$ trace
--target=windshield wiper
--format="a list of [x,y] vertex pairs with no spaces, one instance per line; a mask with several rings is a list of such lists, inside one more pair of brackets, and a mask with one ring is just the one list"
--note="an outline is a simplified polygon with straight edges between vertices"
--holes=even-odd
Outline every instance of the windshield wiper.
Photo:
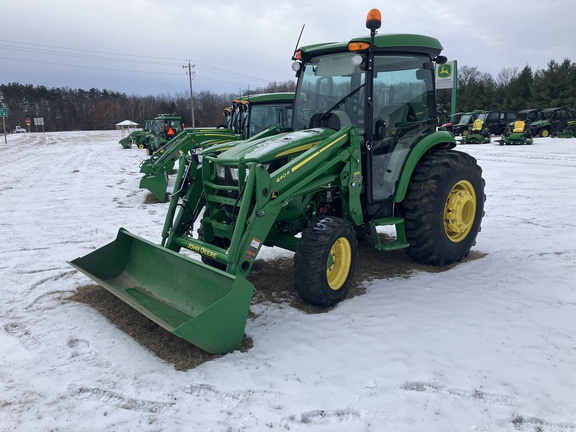
[[349,93],[339,100],[320,117],[321,120],[326,120],[331,112],[347,101],[354,95],[362,88],[367,84],[363,83],[355,89]]

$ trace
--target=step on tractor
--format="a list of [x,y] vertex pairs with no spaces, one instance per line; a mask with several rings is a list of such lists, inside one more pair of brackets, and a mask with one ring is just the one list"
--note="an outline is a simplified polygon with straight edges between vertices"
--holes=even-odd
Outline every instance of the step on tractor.
[[291,126],[292,108],[294,92],[280,92],[251,95],[236,99],[229,108],[224,110],[224,114],[227,120],[225,126],[221,128],[187,128],[170,141],[159,151],[153,154],[140,164],[140,172],[144,174],[140,182],[140,188],[149,190],[159,201],[164,202],[167,194],[168,176],[172,171],[176,162],[181,155],[192,151],[196,153],[208,146],[246,139],[256,139],[276,134]]
[[[457,150],[453,134],[436,130],[434,66],[447,62],[438,39],[416,34],[376,34],[382,22],[379,10],[370,10],[366,23],[371,34],[340,43],[317,44],[298,48],[293,57],[297,79],[292,130],[255,141],[241,141],[227,149],[208,147],[195,159],[181,157],[160,245],[140,237],[121,227],[115,240],[85,256],[71,261],[72,265],[163,328],[211,353],[225,353],[241,348],[254,287],[247,278],[263,246],[282,248],[294,252],[294,290],[303,300],[320,307],[335,306],[345,298],[353,282],[358,254],[358,243],[371,235],[377,253],[402,249],[418,263],[440,266],[458,262],[468,255],[480,229],[485,201],[483,172],[473,157]],[[395,229],[396,236],[380,237],[379,232]]]

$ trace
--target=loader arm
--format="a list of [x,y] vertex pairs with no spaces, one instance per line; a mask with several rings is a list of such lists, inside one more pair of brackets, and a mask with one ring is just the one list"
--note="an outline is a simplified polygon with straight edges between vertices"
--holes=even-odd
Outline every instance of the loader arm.
[[[168,239],[167,248],[174,250],[185,248],[226,265],[226,272],[235,275],[247,276],[262,245],[266,243],[294,250],[298,240],[293,235],[276,231],[273,227],[290,201],[299,197],[306,197],[302,200],[305,204],[313,194],[329,187],[339,188],[343,201],[343,216],[355,224],[362,224],[362,212],[360,200],[362,182],[359,133],[355,126],[350,126],[328,136],[299,154],[277,170],[269,173],[264,164],[256,160],[237,160],[207,155],[203,156],[201,181],[197,177],[194,185],[198,187],[182,200],[195,203],[205,199],[205,210],[202,221],[206,239],[194,238],[178,226],[182,224],[187,205],[183,205],[174,224],[176,234]],[[216,181],[217,165],[234,164],[239,172],[238,185],[220,184]],[[228,239],[229,244],[226,249],[209,242],[215,237]],[[229,207],[232,218],[221,210],[223,206]],[[195,218],[201,212],[196,210]]]

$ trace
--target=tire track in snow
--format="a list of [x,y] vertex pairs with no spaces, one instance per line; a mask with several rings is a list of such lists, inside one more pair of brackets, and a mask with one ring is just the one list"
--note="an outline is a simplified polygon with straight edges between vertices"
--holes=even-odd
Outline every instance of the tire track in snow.
[[95,401],[127,410],[155,414],[163,413],[170,409],[175,403],[173,402],[163,402],[147,400],[123,396],[123,395],[117,392],[113,391],[74,385],[70,384],[67,388],[67,393],[72,397],[78,400],[89,401]]
[[507,406],[512,406],[514,402],[515,398],[511,396],[489,393],[475,389],[471,391],[462,389],[448,389],[441,385],[433,383],[423,382],[407,382],[400,387],[400,389],[413,392],[432,393],[442,394],[450,396],[455,396],[459,398],[482,402],[492,404]]

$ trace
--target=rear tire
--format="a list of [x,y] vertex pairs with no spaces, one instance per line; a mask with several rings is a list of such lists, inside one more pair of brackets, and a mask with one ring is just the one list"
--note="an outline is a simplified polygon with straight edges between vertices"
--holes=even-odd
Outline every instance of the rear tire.
[[328,217],[319,221],[313,226],[303,232],[294,257],[294,280],[295,290],[302,299],[313,305],[326,307],[335,305],[345,298],[353,279],[357,257],[357,246],[356,233],[350,224],[342,219],[334,217]]
[[484,209],[485,196],[484,191],[485,182],[482,176],[482,171],[473,157],[465,153],[452,150],[442,150],[422,157],[414,171],[406,196],[402,204],[407,239],[410,245],[405,252],[419,263],[441,266],[459,261],[468,255],[471,248],[475,243],[476,237],[480,230]]

